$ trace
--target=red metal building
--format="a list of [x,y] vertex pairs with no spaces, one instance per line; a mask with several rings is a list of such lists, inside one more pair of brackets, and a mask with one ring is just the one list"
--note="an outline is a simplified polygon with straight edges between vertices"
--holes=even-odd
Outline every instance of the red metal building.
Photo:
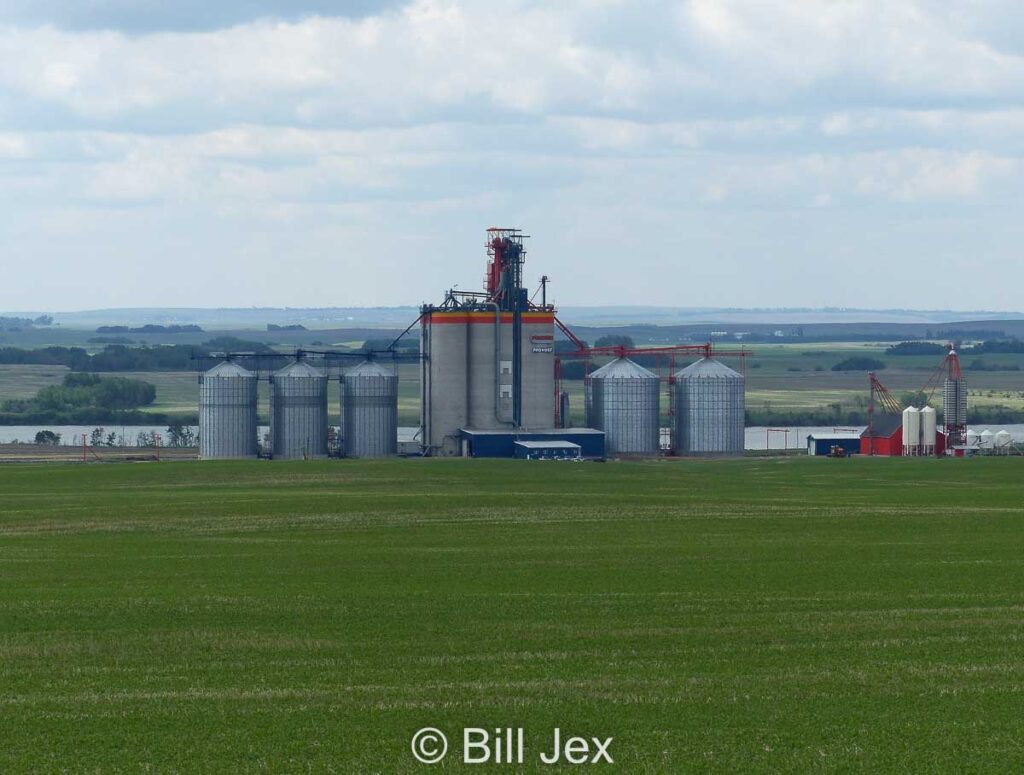
[[873,418],[872,424],[862,433],[860,441],[860,452],[864,455],[891,456],[901,456],[903,450],[902,427],[902,415],[886,413],[876,413]]

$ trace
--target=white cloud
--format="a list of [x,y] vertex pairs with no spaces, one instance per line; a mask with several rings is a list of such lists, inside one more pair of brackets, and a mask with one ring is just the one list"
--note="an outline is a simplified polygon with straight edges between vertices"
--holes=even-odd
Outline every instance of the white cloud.
[[68,111],[75,118],[98,122],[168,119],[164,111],[185,111],[197,123],[227,120],[346,124],[432,120],[462,111],[537,114],[640,112],[679,119],[688,111],[743,102],[753,107],[845,103],[889,105],[901,99],[1018,102],[1024,97],[1024,57],[1007,53],[922,3],[856,2],[747,3],[736,0],[692,0],[677,7],[676,26],[656,48],[600,28],[597,18],[624,10],[590,3],[559,5],[523,2],[419,0],[403,8],[360,19],[312,17],[290,22],[264,20],[207,32],[134,35],[111,31],[69,32],[53,28],[0,28],[0,88],[18,97]]
[[[877,253],[872,226],[911,214],[952,245],[978,231],[978,223],[949,217],[949,207],[985,209],[988,230],[1017,211],[1024,193],[1024,55],[1005,30],[1023,28],[1024,10],[1010,5],[909,2],[802,0],[798,2],[569,0],[556,4],[525,0],[421,0],[349,17],[290,15],[268,0],[251,19],[232,9],[229,24],[140,23],[126,11],[104,10],[105,23],[34,26],[22,20],[0,26],[0,228],[7,256],[52,262],[55,272],[75,275],[78,249],[94,251],[90,272],[132,261],[164,262],[172,246],[195,252],[195,267],[231,276],[238,261],[258,274],[282,249],[336,276],[325,287],[346,288],[341,274],[367,272],[361,287],[373,287],[372,262],[390,266],[395,281],[367,303],[419,300],[436,276],[464,271],[476,278],[476,231],[490,221],[519,221],[553,245],[561,231],[578,239],[596,224],[622,241],[588,244],[595,275],[614,271],[626,250],[640,271],[677,272],[675,280],[647,290],[674,304],[673,287],[687,288],[687,266],[730,254],[729,272],[758,274],[762,249],[803,256],[804,238],[792,222],[840,241],[848,255]],[[237,303],[283,303],[303,294],[301,280],[284,276],[276,284],[239,286]],[[429,275],[402,270],[401,255],[419,238],[439,256]],[[572,301],[610,301],[596,278],[565,285]],[[919,233],[900,247],[921,270],[929,266]],[[690,245],[686,262],[665,259],[659,240]],[[330,260],[340,246],[360,254],[355,266]],[[109,305],[129,288],[112,272]],[[20,291],[0,290],[0,305],[10,306]],[[191,286],[181,285],[177,302],[188,303]],[[751,280],[752,294],[776,279]],[[567,236],[563,261],[577,250]],[[302,7],[323,11],[319,0]]]
[[0,159],[23,159],[28,158],[30,154],[30,150],[28,138],[24,134],[12,133],[0,133]]
[[334,123],[412,120],[439,110],[482,104],[500,112],[538,113],[563,103],[600,104],[610,108],[632,105],[645,88],[646,73],[627,58],[581,45],[572,38],[568,15],[541,8],[518,8],[478,3],[464,9],[455,3],[420,0],[400,11],[360,20],[316,17],[293,23],[259,22],[214,32],[133,36],[112,32],[69,33],[51,28],[0,30],[0,86],[23,98],[62,107],[78,118],[109,122],[177,106],[195,114],[208,113],[301,122],[328,120]]
[[[721,71],[736,75],[731,85],[737,95],[772,103],[825,86],[839,94],[856,94],[860,100],[886,101],[896,98],[1016,99],[1024,95],[1024,57],[1003,51],[972,33],[955,19],[926,3],[867,0],[840,3],[829,0],[753,3],[742,0],[691,0],[680,12],[680,25]],[[977,6],[974,13],[984,16],[984,8]],[[825,102],[828,94],[818,95]]]

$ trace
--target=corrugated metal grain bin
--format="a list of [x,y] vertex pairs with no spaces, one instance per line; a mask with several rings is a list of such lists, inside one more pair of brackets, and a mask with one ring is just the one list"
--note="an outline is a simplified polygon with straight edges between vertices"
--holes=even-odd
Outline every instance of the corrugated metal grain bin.
[[710,358],[704,358],[677,372],[675,379],[675,428],[676,452],[680,455],[742,455],[744,451],[745,401],[745,380],[742,375],[718,361]]
[[325,457],[328,451],[327,430],[327,377],[323,372],[304,361],[298,360],[274,373],[271,378],[271,423],[270,430],[273,459],[303,459]]
[[257,378],[255,374],[233,362],[222,362],[200,376],[199,425],[200,458],[205,459],[222,459],[255,457],[257,453]]
[[604,431],[606,435],[606,455],[623,454],[658,455],[659,451],[660,380],[655,374],[622,356],[595,371],[586,378],[587,426]]
[[342,381],[342,408],[344,443],[344,455],[364,458],[389,456],[397,454],[398,378],[392,371],[372,361],[366,361],[345,372]]

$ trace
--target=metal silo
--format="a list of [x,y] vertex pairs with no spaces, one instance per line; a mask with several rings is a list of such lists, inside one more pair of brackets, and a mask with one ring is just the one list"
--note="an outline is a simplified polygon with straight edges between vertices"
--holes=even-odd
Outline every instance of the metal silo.
[[745,405],[745,380],[743,376],[720,362],[710,358],[704,358],[677,372],[675,376],[675,439],[677,455],[719,454],[728,455],[742,455],[744,450]]
[[327,377],[323,372],[302,360],[297,360],[272,374],[270,385],[271,419],[270,429],[272,456],[276,459],[301,459],[327,456]]
[[910,456],[915,456],[919,454],[921,450],[921,418],[920,411],[917,407],[911,406],[904,409],[902,413],[902,432],[903,454]]
[[936,412],[934,408],[927,406],[922,408],[920,413],[921,427],[921,451],[923,455],[932,455],[935,451],[937,428]]
[[1012,436],[1008,431],[1000,430],[995,434],[994,441],[994,449],[1001,454],[1008,454],[1012,445]]
[[200,395],[199,404],[200,414],[199,433],[200,455],[202,459],[241,458],[257,456],[257,378],[255,374],[232,362],[222,362],[200,376]]
[[642,454],[657,455],[659,451],[659,411],[660,381],[656,374],[621,356],[586,377],[587,419],[588,426],[605,432],[607,454]]
[[959,446],[964,444],[967,421],[967,389],[963,378],[949,378],[944,381],[943,396],[944,423],[946,432],[949,436],[949,446]]
[[345,373],[342,380],[343,388],[341,403],[344,433],[344,454],[349,457],[383,457],[397,454],[397,420],[398,378],[396,374],[375,362],[365,361]]

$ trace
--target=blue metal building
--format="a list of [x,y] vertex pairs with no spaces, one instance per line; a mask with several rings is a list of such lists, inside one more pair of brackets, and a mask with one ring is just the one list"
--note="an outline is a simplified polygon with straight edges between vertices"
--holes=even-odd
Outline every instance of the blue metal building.
[[605,458],[605,435],[603,431],[586,428],[548,429],[531,431],[519,429],[484,430],[463,428],[460,432],[463,456],[478,457],[512,458],[516,455],[515,445],[516,441],[565,441],[579,446],[581,458],[600,459]]
[[839,433],[833,432],[810,434],[807,438],[807,447],[808,455],[828,456],[834,446],[840,447],[848,455],[861,453],[860,433]]
[[560,440],[546,440],[542,441],[514,441],[514,454],[517,459],[532,460],[558,460],[581,459],[581,446],[571,442]]

